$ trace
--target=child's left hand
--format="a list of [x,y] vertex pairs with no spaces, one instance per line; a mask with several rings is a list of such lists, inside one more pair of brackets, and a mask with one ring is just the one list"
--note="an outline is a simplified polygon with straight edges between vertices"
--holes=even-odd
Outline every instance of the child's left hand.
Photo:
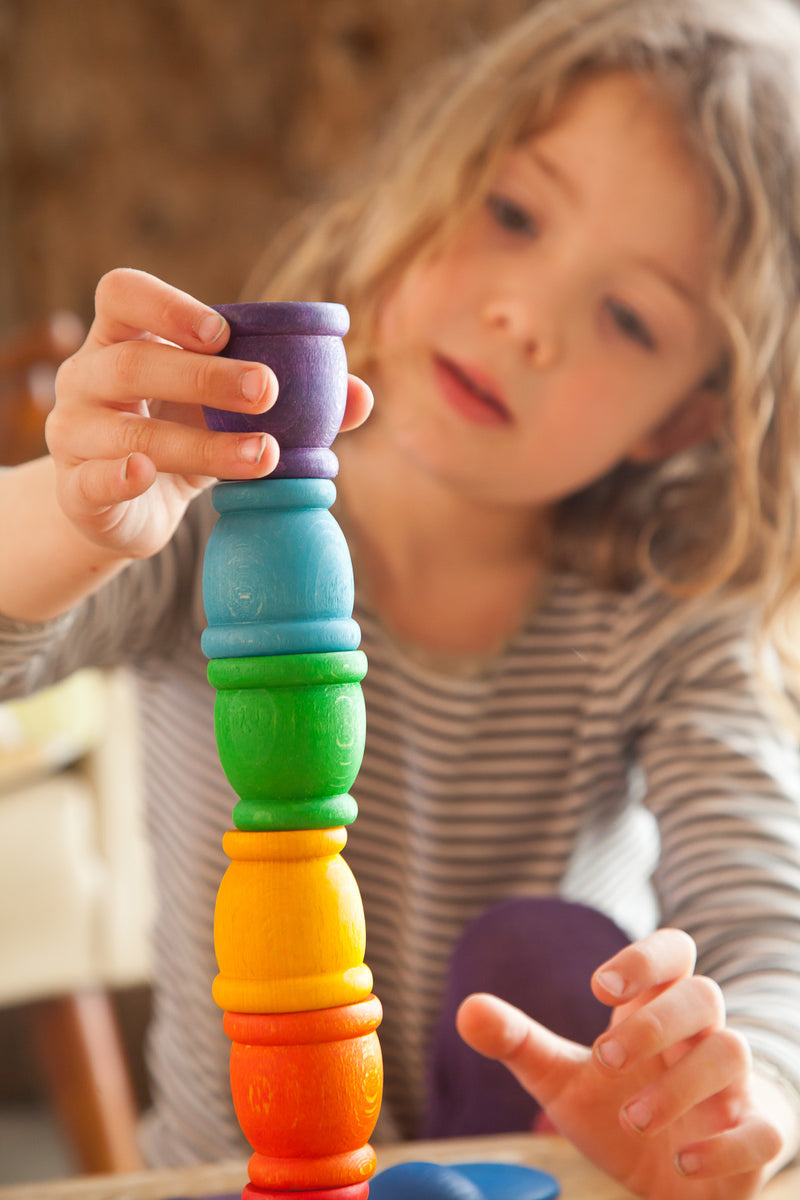
[[765,1182],[795,1151],[797,1135],[790,1104],[776,1084],[755,1074],[745,1039],[725,1025],[724,1003],[719,987],[708,978],[694,975],[695,947],[689,936],[675,929],[663,929],[618,953],[595,972],[591,986],[597,998],[614,1009],[610,1026],[591,1050],[557,1036],[510,1005],[492,996],[474,995],[462,1002],[457,1021],[460,1035],[479,1053],[501,1060],[537,1100],[558,1129],[601,1168],[647,1200],[745,1200],[756,1195]]

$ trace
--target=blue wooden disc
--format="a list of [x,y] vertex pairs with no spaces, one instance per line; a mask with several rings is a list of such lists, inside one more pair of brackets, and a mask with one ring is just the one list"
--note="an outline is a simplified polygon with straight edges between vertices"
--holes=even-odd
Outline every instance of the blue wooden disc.
[[483,1194],[457,1170],[429,1162],[404,1162],[389,1168],[375,1175],[370,1181],[369,1200],[412,1200],[456,1200],[483,1200]]
[[460,1164],[455,1169],[472,1183],[476,1185],[483,1200],[554,1200],[560,1194],[560,1186],[554,1177],[540,1170],[521,1165],[484,1162],[485,1163]]
[[370,1184],[370,1200],[439,1200],[554,1200],[561,1193],[557,1179],[546,1173],[529,1167],[491,1162],[463,1164],[448,1167],[426,1162],[406,1162],[394,1166],[374,1176]]

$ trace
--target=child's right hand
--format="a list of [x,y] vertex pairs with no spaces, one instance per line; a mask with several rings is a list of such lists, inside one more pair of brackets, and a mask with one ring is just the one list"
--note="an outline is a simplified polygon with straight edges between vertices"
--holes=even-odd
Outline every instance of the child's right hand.
[[[269,434],[210,432],[205,425],[201,405],[250,413],[266,411],[275,401],[279,389],[274,375],[265,365],[215,357],[228,341],[229,327],[216,311],[156,278],[135,270],[117,269],[104,276],[97,287],[95,319],[81,348],[60,367],[56,382],[56,403],[46,423],[46,440],[55,467],[58,502],[67,518],[87,539],[122,559],[152,556],[168,542],[192,498],[219,477],[246,480],[268,475],[277,464],[280,449]],[[351,375],[344,429],[353,427],[365,419],[372,404],[369,388]]]

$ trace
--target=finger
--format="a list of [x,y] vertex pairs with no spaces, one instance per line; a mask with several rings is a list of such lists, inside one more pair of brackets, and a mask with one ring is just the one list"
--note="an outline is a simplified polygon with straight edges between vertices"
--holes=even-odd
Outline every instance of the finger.
[[74,400],[121,404],[140,404],[142,397],[193,405],[204,405],[236,411],[262,412],[273,404],[278,394],[278,381],[270,368],[263,364],[195,354],[161,342],[128,340],[104,347],[89,356],[76,356],[63,363],[57,375],[57,393],[60,402],[69,404]]
[[340,427],[342,431],[352,430],[364,423],[370,414],[374,405],[374,396],[368,385],[357,376],[349,375],[346,407],[343,419]]
[[692,939],[683,931],[676,929],[662,929],[623,949],[599,967],[592,976],[592,988],[596,996],[604,1003],[611,1005],[625,1003],[652,989],[664,986],[677,979],[691,975],[696,961],[696,948]]
[[544,1108],[551,1104],[574,1073],[575,1066],[588,1060],[589,1050],[553,1033],[507,1002],[489,994],[474,994],[463,1001],[456,1016],[457,1029],[464,1040],[474,1049],[485,1056],[502,1062]]
[[706,1031],[723,1028],[725,1018],[725,1004],[721,990],[715,982],[705,976],[691,976],[680,980],[659,995],[618,1022],[595,1042],[593,1049],[597,1060],[603,1069],[615,1072],[630,1070],[646,1060]]
[[228,342],[229,328],[224,318],[213,309],[184,292],[147,273],[127,268],[117,268],[104,275],[99,282],[95,294],[95,316],[86,342],[103,345],[136,338],[146,333],[152,333],[180,346],[215,354]]
[[[144,454],[159,472],[186,476],[195,475],[243,479],[259,477],[272,471],[278,462],[279,450],[275,438],[263,432],[225,433],[128,413],[112,413],[100,409],[92,420],[76,420],[72,434],[76,445],[80,446],[80,456],[76,455],[73,465],[89,460],[123,460],[132,454]],[[62,458],[66,448],[62,443]]]
[[654,1135],[712,1097],[720,1096],[719,1104],[723,1104],[722,1093],[735,1082],[743,1080],[751,1068],[751,1055],[745,1039],[731,1029],[723,1029],[712,1033],[696,1042],[692,1048],[652,1082],[628,1100],[621,1113],[622,1125],[633,1132]]
[[122,459],[106,460],[93,460],[79,464],[59,475],[58,488],[59,500],[63,508],[74,520],[81,521],[91,520],[106,513],[116,505],[132,500],[145,493],[155,480],[157,472],[154,465],[145,455],[133,454]]
[[714,1135],[702,1141],[686,1145],[675,1155],[675,1166],[681,1176],[697,1179],[732,1176],[761,1171],[783,1151],[783,1140],[779,1131],[775,1126],[758,1115],[748,1114],[733,1128]]

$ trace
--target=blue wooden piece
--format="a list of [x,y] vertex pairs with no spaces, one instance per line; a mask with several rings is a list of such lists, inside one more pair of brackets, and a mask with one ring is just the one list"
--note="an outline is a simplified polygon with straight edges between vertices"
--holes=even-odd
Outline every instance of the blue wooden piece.
[[560,1188],[558,1182],[554,1177],[540,1170],[521,1165],[487,1162],[485,1163],[461,1164],[456,1168],[459,1173],[476,1185],[483,1200],[552,1200],[560,1194]]
[[375,1175],[370,1183],[369,1200],[412,1200],[456,1200],[484,1200],[483,1193],[456,1169],[428,1162],[405,1162],[389,1168]]
[[555,1200],[561,1189],[556,1179],[547,1173],[524,1166],[491,1162],[464,1164],[446,1167],[428,1162],[408,1162],[396,1165],[376,1175],[370,1183],[370,1200],[476,1200]]
[[201,638],[202,649],[209,658],[260,656],[354,650],[360,645],[361,631],[352,617],[354,598],[353,569],[345,537],[329,510],[337,491],[331,480],[306,478],[220,484],[214,490],[212,500],[220,515],[207,544],[203,570],[203,594],[208,626]]

